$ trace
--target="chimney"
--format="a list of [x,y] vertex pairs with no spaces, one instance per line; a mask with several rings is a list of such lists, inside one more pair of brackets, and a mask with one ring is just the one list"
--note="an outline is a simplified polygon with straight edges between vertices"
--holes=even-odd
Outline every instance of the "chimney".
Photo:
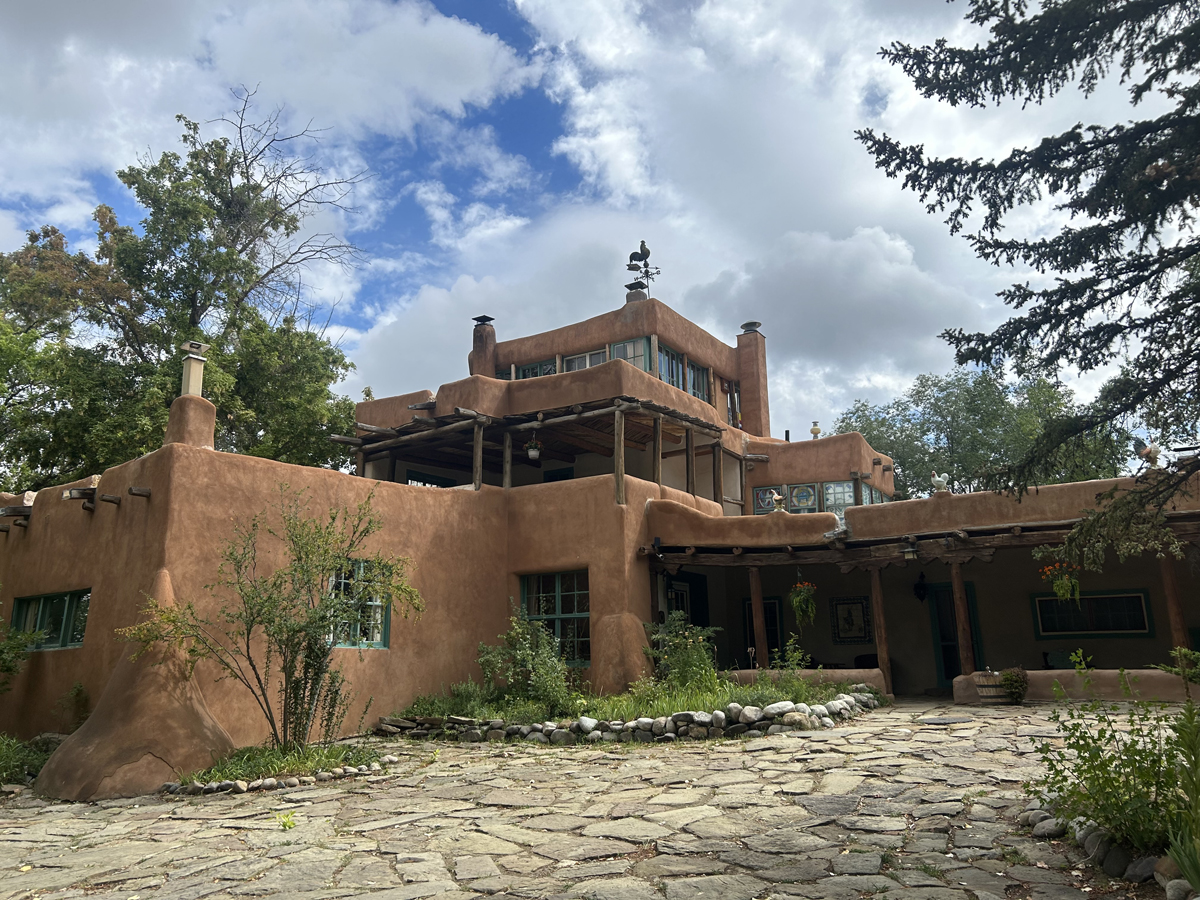
[[770,429],[765,339],[759,330],[761,323],[752,321],[742,324],[743,332],[737,336],[737,376],[740,383],[742,422],[742,429],[752,435],[770,437]]
[[473,330],[473,346],[468,358],[470,375],[481,375],[492,378],[496,376],[496,336],[494,328],[490,323],[494,321],[493,317],[482,315],[473,318],[476,323]]
[[186,354],[184,358],[181,395],[185,396],[189,395],[202,396],[204,365],[206,361],[205,353],[210,349],[210,345],[188,340],[182,344],[180,349],[184,350]]

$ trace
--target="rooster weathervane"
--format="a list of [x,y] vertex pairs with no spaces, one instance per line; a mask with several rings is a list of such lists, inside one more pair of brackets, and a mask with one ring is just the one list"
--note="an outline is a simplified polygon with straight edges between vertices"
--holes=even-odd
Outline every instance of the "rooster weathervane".
[[648,292],[649,286],[660,273],[660,269],[649,264],[650,251],[644,240],[641,240],[639,250],[630,253],[626,270],[637,273],[633,282],[625,285],[627,291],[631,292],[640,291]]

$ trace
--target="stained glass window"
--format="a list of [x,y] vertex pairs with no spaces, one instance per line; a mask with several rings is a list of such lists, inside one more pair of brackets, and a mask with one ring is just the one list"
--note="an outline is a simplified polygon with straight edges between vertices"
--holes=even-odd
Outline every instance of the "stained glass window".
[[772,491],[784,496],[784,490],[782,485],[759,487],[753,489],[754,507],[754,515],[766,514],[775,511],[775,506],[771,495]]
[[788,511],[794,513],[815,513],[818,509],[818,503],[817,484],[800,484],[798,485],[788,485],[786,491]]
[[823,510],[837,515],[839,519],[844,517],[844,513],[846,508],[854,505],[854,481],[842,481],[840,482],[827,482],[823,484]]

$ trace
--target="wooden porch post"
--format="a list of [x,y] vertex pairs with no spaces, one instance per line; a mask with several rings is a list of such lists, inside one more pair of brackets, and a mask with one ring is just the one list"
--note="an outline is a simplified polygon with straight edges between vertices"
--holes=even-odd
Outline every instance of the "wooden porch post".
[[885,620],[881,576],[881,570],[873,567],[870,572],[871,580],[870,593],[871,597],[874,637],[877,651],[878,665],[882,673],[887,693],[893,693],[888,642]]
[[663,439],[662,434],[663,420],[661,415],[656,415],[653,420],[652,461],[652,477],[654,482],[661,487],[662,483],[662,459]]
[[956,621],[961,674],[968,675],[975,671],[975,664],[969,609],[960,562],[950,562],[953,598]]
[[767,668],[769,663],[768,656],[768,646],[762,590],[759,568],[755,567],[748,567],[755,648],[755,658],[758,668]]
[[691,426],[687,426],[685,433],[686,443],[686,491],[694,496],[696,492],[695,481],[695,439],[694,430]]
[[503,435],[503,465],[502,484],[504,488],[512,488],[512,436],[511,432],[505,431]]
[[714,500],[720,505],[723,513],[724,480],[723,471],[723,461],[724,453],[720,439],[711,445],[713,473],[712,479]]
[[356,452],[355,475],[359,477],[365,477],[365,455],[362,451]]
[[1160,559],[1160,566],[1164,592],[1166,596],[1172,643],[1172,648],[1181,647],[1191,649],[1190,642],[1179,589],[1174,559],[1169,556],[1165,556]]
[[614,466],[615,500],[618,505],[625,505],[626,501],[625,492],[625,467],[624,412],[617,408],[614,412],[614,451],[613,456]]
[[483,467],[483,435],[484,429],[482,424],[477,421],[474,426],[473,445],[473,462],[472,466],[473,476],[473,487],[475,491],[479,491],[482,485]]
[[387,480],[394,483],[396,481],[397,465],[397,455],[393,452],[389,452],[389,459]]

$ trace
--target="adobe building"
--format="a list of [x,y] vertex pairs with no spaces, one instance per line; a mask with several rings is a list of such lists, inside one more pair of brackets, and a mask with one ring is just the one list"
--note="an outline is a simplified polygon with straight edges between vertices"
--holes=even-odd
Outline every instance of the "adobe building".
[[[73,800],[137,794],[267,735],[259,713],[243,688],[202,663],[190,680],[176,657],[135,661],[113,630],[136,622],[146,595],[214,612],[219,599],[209,590],[234,523],[269,509],[282,484],[305,491],[313,512],[357,504],[370,493],[384,524],[372,545],[413,561],[412,581],[427,603],[419,619],[381,611],[338,659],[357,696],[345,726],[353,730],[366,703],[385,714],[478,673],[475,648],[506,630],[511,601],[546,624],[595,692],[617,692],[646,672],[644,624],[681,609],[695,624],[717,626],[718,664],[727,669],[766,668],[798,626],[785,596],[798,579],[818,585],[818,615],[801,633],[801,643],[827,677],[867,680],[894,694],[946,693],[973,700],[969,672],[1021,664],[1032,671],[1031,698],[1046,697],[1069,652],[1081,646],[1099,669],[1139,669],[1162,662],[1200,626],[1195,577],[1184,563],[1139,558],[1084,578],[1081,604],[1059,602],[1040,578],[1030,549],[1059,540],[1110,481],[1051,486],[1016,501],[1002,495],[937,493],[927,499],[893,502],[892,460],[853,432],[790,442],[771,436],[765,337],[753,321],[727,344],[635,288],[620,309],[542,334],[500,342],[488,316],[476,318],[467,378],[437,388],[360,403],[357,434],[336,439],[354,449],[354,475],[214,451],[214,408],[201,393],[202,345],[190,346],[183,395],[175,401],[162,448],[84,481],[0,500],[0,617],[48,633],[0,703],[0,730],[26,737],[63,728],[61,699],[79,682],[94,701],[94,713],[56,752],[39,780],[39,790]],[[1171,525],[1188,541],[1200,536],[1200,504],[1193,497],[1169,514]],[[1147,691],[1168,697],[1174,686],[1152,672],[1141,675]]]

